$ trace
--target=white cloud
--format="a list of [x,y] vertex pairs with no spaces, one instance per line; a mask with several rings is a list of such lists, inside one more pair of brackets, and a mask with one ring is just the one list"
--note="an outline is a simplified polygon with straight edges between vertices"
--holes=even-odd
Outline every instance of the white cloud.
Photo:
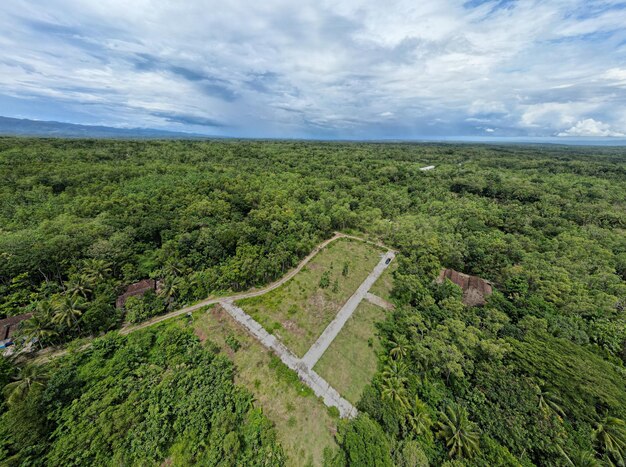
[[[0,95],[23,99],[53,101],[69,118],[91,116],[103,123],[176,127],[186,114],[196,121],[218,121],[226,125],[215,132],[248,136],[316,136],[321,131],[330,136],[417,136],[434,131],[444,134],[477,134],[496,127],[500,133],[551,135],[577,125],[590,115],[617,129],[626,119],[625,68],[626,48],[619,46],[619,28],[625,19],[626,10],[608,10],[609,0],[567,0],[510,2],[505,8],[495,8],[499,2],[489,1],[471,9],[465,0],[392,0],[388,2],[311,0],[228,1],[192,0],[181,2],[110,0],[51,0],[32,2],[0,2]],[[33,103],[31,117],[42,117]],[[178,119],[154,116],[172,112]]]
[[624,137],[626,134],[612,130],[609,124],[589,118],[578,122],[571,128],[562,132],[558,133],[558,137]]

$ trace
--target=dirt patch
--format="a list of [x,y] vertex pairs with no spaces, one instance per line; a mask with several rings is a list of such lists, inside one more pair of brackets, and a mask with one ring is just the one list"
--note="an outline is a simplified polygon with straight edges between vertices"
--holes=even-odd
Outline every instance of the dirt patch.
[[195,328],[194,330],[194,334],[199,338],[200,342],[205,342],[208,337],[207,333],[203,329],[199,328]]
[[306,267],[309,269],[313,271],[319,270],[323,269],[323,266],[320,264],[315,263],[311,263]]
[[323,291],[319,290],[307,300],[307,308],[315,317],[319,318],[323,317],[325,311],[332,303],[325,296]]
[[304,330],[299,327],[293,320],[286,320],[281,323],[284,329],[285,329],[295,334],[300,336],[304,336],[305,334]]

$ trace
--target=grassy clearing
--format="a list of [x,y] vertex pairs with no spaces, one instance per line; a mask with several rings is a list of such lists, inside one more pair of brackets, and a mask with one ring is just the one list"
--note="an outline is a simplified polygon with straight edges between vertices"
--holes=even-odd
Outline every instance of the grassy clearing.
[[364,388],[370,381],[376,371],[377,363],[376,353],[379,349],[379,341],[376,335],[375,323],[384,320],[385,311],[381,308],[363,300],[340,333],[313,369],[324,378],[350,402],[356,404],[360,398]]
[[337,312],[368,275],[380,259],[381,250],[373,246],[359,241],[347,239],[339,239],[320,251],[297,275],[284,285],[262,296],[242,300],[237,303],[267,330],[277,336],[298,356],[303,356],[335,316]]
[[383,273],[375,283],[370,290],[371,293],[376,295],[390,302],[390,297],[393,286],[393,273],[397,268],[397,261],[393,261],[389,266]]
[[330,415],[325,405],[313,395],[311,390],[300,382],[296,374],[285,366],[279,359],[269,352],[230,318],[226,313],[215,307],[211,311],[195,313],[193,322],[194,330],[201,340],[207,339],[215,344],[232,359],[237,369],[236,382],[243,385],[254,394],[256,401],[270,420],[274,422],[281,443],[289,460],[289,465],[299,466],[306,465],[322,465],[323,451],[326,446],[335,447],[334,435],[336,428],[336,419]]

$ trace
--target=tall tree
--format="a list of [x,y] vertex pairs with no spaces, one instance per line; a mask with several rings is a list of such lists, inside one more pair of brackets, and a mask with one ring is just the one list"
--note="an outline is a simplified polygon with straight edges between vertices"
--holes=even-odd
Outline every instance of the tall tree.
[[594,442],[599,452],[603,453],[614,459],[617,465],[624,465],[626,456],[626,422],[619,418],[606,415],[603,419],[596,423],[596,427],[592,434]]
[[465,407],[455,404],[446,406],[446,410],[440,413],[441,419],[438,425],[438,429],[437,436],[443,440],[448,450],[448,454],[450,458],[471,458],[480,450],[479,439],[479,433],[476,425],[469,420]]

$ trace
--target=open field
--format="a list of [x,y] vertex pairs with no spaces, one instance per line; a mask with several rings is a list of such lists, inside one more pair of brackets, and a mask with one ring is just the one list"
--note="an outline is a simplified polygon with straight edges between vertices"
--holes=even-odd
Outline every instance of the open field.
[[376,334],[375,323],[384,319],[385,310],[368,302],[363,301],[313,369],[324,378],[344,397],[353,404],[357,403],[365,386],[369,383],[376,370],[377,362],[376,352],[379,348],[379,343]]
[[[232,359],[236,367],[236,382],[243,385],[254,394],[257,404],[261,407],[268,418],[275,424],[279,439],[288,457],[289,465],[321,465],[324,447],[335,446],[334,435],[336,428],[336,420],[329,413],[324,404],[313,395],[310,389],[299,381],[296,374],[287,368],[270,352],[239,326],[224,312],[217,306],[207,312],[199,311],[194,314],[194,331],[201,339],[213,342]],[[227,342],[233,338],[239,343],[241,348],[234,352]]]
[[[267,330],[275,335],[297,355],[302,357],[334,317],[341,307],[360,285],[380,259],[381,250],[369,244],[350,239],[339,239],[322,250],[296,276],[280,287],[261,296],[242,300],[237,303]],[[324,276],[328,279],[325,287],[321,287]]]
[[370,293],[378,296],[390,302],[391,296],[391,291],[393,287],[393,274],[398,266],[397,262],[393,262],[383,273],[381,276],[370,289]]

